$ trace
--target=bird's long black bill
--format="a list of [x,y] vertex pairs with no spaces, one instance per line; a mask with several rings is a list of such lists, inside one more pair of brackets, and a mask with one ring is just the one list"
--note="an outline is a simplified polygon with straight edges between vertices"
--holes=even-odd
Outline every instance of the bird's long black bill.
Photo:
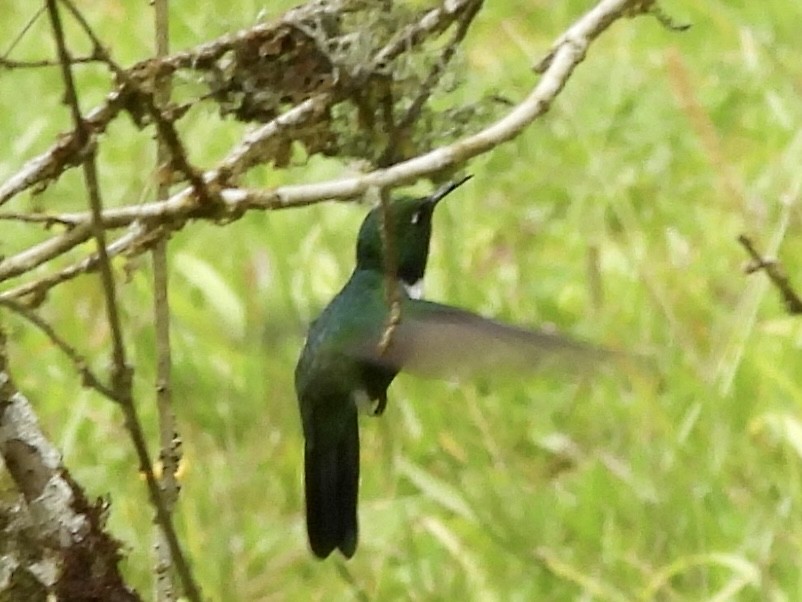
[[359,437],[356,413],[354,414],[341,439],[333,445],[311,445],[308,441],[305,450],[305,485],[307,530],[311,549],[318,558],[324,559],[337,547],[347,559],[352,557],[356,549],[358,536],[357,509],[359,470]]
[[429,199],[429,203],[435,205],[445,197],[473,177],[470,173],[459,180],[452,181],[447,183],[437,190]]

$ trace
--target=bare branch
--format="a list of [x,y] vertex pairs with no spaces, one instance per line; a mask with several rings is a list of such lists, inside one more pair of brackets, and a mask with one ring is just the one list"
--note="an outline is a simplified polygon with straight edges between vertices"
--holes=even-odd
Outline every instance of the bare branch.
[[113,343],[113,355],[115,370],[121,373],[127,370],[124,348],[115,295],[114,281],[107,253],[105,234],[100,217],[102,213],[102,207],[97,176],[94,145],[91,141],[91,131],[86,127],[81,114],[77,93],[71,71],[70,60],[57,7],[56,0],[47,0],[47,7],[54,33],[65,86],[65,100],[71,111],[76,128],[77,139],[82,146],[86,146],[88,151],[82,162],[91,208],[91,231],[97,243],[100,260],[101,277],[106,297],[106,304]]
[[0,299],[0,304],[19,315],[34,325],[46,335],[70,360],[82,378],[82,384],[94,389],[112,401],[117,401],[114,392],[107,386],[91,371],[85,358],[80,355],[78,351],[57,334],[51,325],[31,309],[13,300]]
[[0,214],[0,220],[7,221],[14,221],[26,223],[34,223],[43,225],[47,229],[56,224],[71,227],[77,224],[73,221],[62,220],[57,216],[41,213],[4,212]]
[[[9,373],[5,332],[0,329],[0,455],[27,505],[32,526],[38,540],[36,548],[37,577],[45,588],[62,600],[101,599],[118,602],[139,600],[138,596],[126,588],[118,569],[120,544],[104,531],[105,503],[90,504],[63,464],[59,453],[42,431],[29,401],[14,385]],[[8,554],[3,557],[4,568],[8,569],[26,562],[31,562],[30,558],[14,558]]]
[[79,225],[27,249],[16,255],[3,259],[0,263],[0,281],[11,278],[30,271],[43,263],[61,255],[78,245],[88,240],[91,235],[91,227],[87,221]]
[[[0,68],[16,69],[25,68],[38,68],[58,66],[60,64],[56,61],[49,60],[27,61],[20,61],[12,60],[0,57]],[[98,58],[91,55],[90,56],[80,57],[73,57],[70,62],[73,64],[78,64],[94,62],[98,62]]]
[[[559,38],[541,65],[544,69],[543,75],[528,96],[505,116],[484,129],[455,142],[390,167],[343,179],[311,184],[291,185],[265,190],[224,187],[218,192],[221,203],[215,204],[212,211],[200,205],[191,188],[185,188],[166,200],[105,210],[100,218],[105,228],[121,227],[134,222],[170,224],[171,229],[178,229],[189,219],[233,220],[250,210],[271,210],[311,204],[327,200],[355,198],[364,194],[370,187],[393,188],[459,165],[513,138],[546,112],[575,69],[584,59],[587,49],[594,39],[615,21],[633,10],[632,0],[602,0]],[[220,168],[202,174],[207,186],[224,184],[230,175],[243,169],[253,161],[278,132],[293,123],[303,122],[313,112],[325,110],[328,99],[326,93],[310,98],[254,133],[229,155]],[[417,36],[427,27],[438,23],[436,11],[431,11],[421,22],[420,29],[402,33],[399,40]],[[78,225],[88,223],[92,217],[87,213],[59,214],[58,220]],[[387,46],[376,58],[377,63],[384,57],[389,57],[401,47],[401,41]],[[131,253],[141,252],[143,248],[138,239],[133,239],[125,251]],[[0,262],[0,276],[5,272],[5,262]]]
[[[37,306],[44,300],[48,290],[60,283],[70,280],[82,274],[93,272],[99,264],[99,253],[94,253],[84,259],[57,272],[0,293],[0,299],[16,299],[27,298],[27,306]],[[107,257],[113,257],[134,246],[141,245],[145,247],[152,242],[153,231],[142,224],[137,222],[130,227],[128,232],[116,240],[107,247]]]
[[[154,323],[156,335],[156,379],[155,388],[159,425],[160,459],[162,464],[161,485],[166,511],[172,513],[179,494],[179,486],[176,476],[180,459],[180,439],[175,415],[172,404],[170,322],[167,251],[167,240],[161,237],[153,247]],[[162,530],[158,529],[154,546],[156,554],[155,579],[157,602],[171,602],[176,599],[172,556],[169,544]],[[172,125],[163,124],[159,129],[159,138],[157,148],[157,175],[159,166],[180,154],[179,167],[187,165],[183,149]],[[161,58],[169,52],[169,16],[167,0],[154,0],[154,23],[156,55]],[[156,81],[154,108],[158,114],[162,108],[169,103],[171,92],[170,77],[166,75]],[[165,179],[157,177],[157,191],[159,198],[169,197],[169,185]],[[193,170],[189,179],[198,177]],[[202,194],[207,194],[203,183]]]
[[631,0],[603,0],[572,26],[557,42],[549,53],[548,66],[540,80],[528,97],[505,116],[481,131],[449,145],[385,169],[379,169],[363,175],[315,184],[287,186],[269,190],[225,189],[220,194],[228,204],[246,208],[277,209],[329,200],[351,198],[364,194],[369,187],[395,187],[461,164],[511,139],[547,111],[551,103],[562,89],[577,65],[583,61],[589,44],[629,8]]
[[379,356],[384,354],[392,341],[392,337],[401,319],[401,296],[398,278],[397,251],[391,223],[393,209],[391,205],[388,191],[384,189],[379,191],[381,214],[381,239],[383,251],[384,264],[385,300],[390,310],[378,347]]
[[123,109],[128,96],[117,89],[108,95],[104,104],[91,111],[83,120],[85,127],[89,129],[92,136],[80,143],[77,132],[73,131],[60,137],[53,147],[44,153],[30,160],[16,173],[0,185],[0,206],[21,192],[33,188],[35,193],[43,190],[47,184],[55,180],[67,169],[81,164],[87,144],[97,136],[105,131],[107,126]]
[[[187,596],[195,602],[200,602],[200,594],[182,552],[172,525],[171,516],[167,511],[154,475],[141,424],[138,417],[132,394],[132,370],[127,363],[116,299],[115,284],[106,247],[105,234],[101,219],[102,207],[96,169],[94,149],[91,147],[83,162],[84,173],[92,215],[91,223],[92,233],[98,245],[99,267],[106,303],[107,316],[112,335],[113,351],[112,387],[125,415],[125,422],[140,460],[141,468],[145,474],[151,499],[156,511],[157,518],[167,539]],[[83,121],[72,73],[56,0],[47,0],[47,7],[53,30],[64,80],[66,101],[71,110],[78,139],[82,143],[91,136]]]
[[[61,0],[74,16],[94,44],[94,53],[100,57],[112,70],[120,81],[137,96],[137,100],[143,104],[146,110],[155,123],[158,132],[159,138],[170,152],[170,165],[182,172],[191,184],[199,198],[201,205],[209,205],[213,200],[204,180],[193,166],[188,161],[185,150],[173,125],[172,121],[166,117],[158,107],[152,94],[143,91],[143,86],[132,78],[129,74],[112,59],[97,36],[82,15],[70,0]],[[162,78],[157,78],[156,87]]]
[[[201,69],[219,59],[227,53],[244,47],[259,48],[269,43],[281,28],[292,27],[305,20],[320,21],[347,10],[351,0],[337,0],[325,3],[312,2],[287,12],[279,22],[258,25],[164,58],[153,58],[139,63],[126,70],[119,67],[109,56],[84,19],[71,3],[64,3],[71,10],[93,41],[94,47],[93,55],[101,56],[120,82],[117,88],[107,96],[105,103],[88,114],[84,120],[95,135],[103,133],[109,123],[123,109],[128,110],[135,122],[144,125],[136,103],[143,103],[160,130],[169,129],[171,120],[185,112],[187,107],[172,111],[170,119],[154,108],[151,93],[154,81],[179,69]],[[56,179],[67,169],[81,164],[80,154],[85,150],[76,143],[77,132],[73,131],[63,135],[52,148],[29,162],[0,186],[0,206],[24,190],[37,186],[41,189]],[[390,43],[377,54],[367,73],[387,64],[401,53],[420,44],[425,38],[446,28],[476,0],[456,0],[443,7],[426,12],[419,22],[403,28]],[[194,173],[186,161],[180,161],[183,154],[177,151],[179,145],[173,144],[173,161],[178,157],[178,170],[188,175]],[[203,192],[202,180],[190,178],[197,190]],[[168,132],[166,137],[169,144],[171,137]],[[330,94],[326,101],[333,101]],[[324,104],[319,96],[318,103]]]
[[39,17],[45,12],[45,6],[40,6],[18,34],[11,42],[8,48],[4,54],[2,59],[6,60],[15,47],[30,29]]
[[484,3],[480,0],[473,3],[459,20],[457,29],[452,39],[442,52],[441,59],[435,64],[421,88],[419,93],[397,124],[392,122],[390,139],[383,154],[376,164],[380,167],[385,167],[399,160],[397,154],[406,131],[419,116],[423,106],[431,96],[432,92],[444,73],[447,66],[453,58],[460,44],[466,35],[470,26]]
[[763,257],[755,248],[750,238],[742,233],[737,240],[746,250],[753,260],[746,266],[745,271],[748,274],[761,270],[765,271],[771,282],[776,287],[782,298],[787,311],[793,315],[802,314],[802,300],[796,292],[791,284],[787,275],[782,265],[779,261]]

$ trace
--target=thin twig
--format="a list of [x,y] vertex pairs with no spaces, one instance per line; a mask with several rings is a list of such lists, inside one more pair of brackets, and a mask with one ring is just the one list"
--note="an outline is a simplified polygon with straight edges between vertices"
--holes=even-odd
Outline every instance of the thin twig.
[[[748,339],[758,326],[758,312],[761,301],[770,285],[770,281],[757,281],[747,288],[739,297],[735,306],[733,317],[723,336],[714,337],[722,342],[712,355],[716,366],[713,377],[720,394],[725,397],[730,395],[738,371],[744,360],[748,345]],[[768,246],[769,252],[773,255],[777,254],[789,230],[791,223],[793,205],[792,200],[797,197],[800,179],[796,177],[796,182],[790,192],[797,188],[796,193],[783,195],[788,202],[782,202]]]
[[[132,390],[132,369],[127,363],[116,299],[115,284],[106,248],[105,235],[101,219],[102,207],[96,169],[94,147],[90,144],[83,162],[84,175],[88,192],[92,217],[91,225],[94,237],[97,242],[101,280],[106,301],[107,318],[111,329],[113,349],[112,388],[120,402],[125,416],[126,427],[133,441],[140,463],[140,468],[145,474],[151,501],[155,507],[157,519],[165,533],[187,596],[194,602],[201,602],[200,594],[182,552],[169,514],[165,508],[157,482],[153,473],[152,464],[134,402]],[[78,139],[82,145],[88,140],[91,134],[82,117],[59,13],[55,0],[47,0],[47,7],[53,29],[65,87],[65,100],[71,111]]]
[[111,69],[117,78],[136,94],[155,123],[160,141],[169,148],[170,165],[184,174],[192,186],[202,205],[208,205],[213,202],[213,196],[202,176],[188,161],[186,152],[171,120],[166,118],[158,106],[152,94],[144,91],[142,86],[131,77],[129,73],[114,61],[80,11],[76,8],[71,0],[61,0],[81,26],[94,45],[93,53],[102,59]]
[[435,63],[426,79],[422,84],[420,91],[398,123],[394,124],[387,146],[376,164],[380,167],[385,167],[397,161],[396,153],[401,146],[400,142],[403,138],[408,128],[412,126],[440,80],[446,68],[455,55],[470,26],[483,4],[483,0],[478,0],[469,5],[462,17],[458,21],[457,28],[451,41],[447,44],[440,57]]
[[[20,170],[0,184],[0,206],[25,190],[31,189],[35,192],[40,192],[51,182],[56,180],[68,168],[79,165],[86,149],[78,145],[77,132],[73,131],[59,137],[54,145],[45,152],[26,162]],[[103,104],[88,113],[84,120],[84,124],[91,129],[94,136],[102,134],[114,118],[124,109],[127,97],[123,90],[118,89],[108,94]]]
[[[277,29],[288,23],[295,23],[304,19],[320,20],[320,13],[336,15],[347,2],[343,0],[332,0],[324,4],[312,3],[288,11],[282,20],[276,23],[259,24],[164,58],[154,58],[135,64],[124,72],[106,55],[106,62],[121,82],[107,97],[103,104],[88,113],[86,119],[96,134],[103,133],[111,120],[117,116],[120,110],[130,107],[131,95],[150,87],[149,74],[173,73],[179,69],[194,69],[199,65],[207,65],[231,51],[251,42],[270,39]],[[29,161],[17,172],[0,185],[0,205],[28,188],[41,187],[55,180],[68,168],[80,164],[75,155],[84,150],[74,147],[75,131],[61,136],[58,142],[46,152]],[[377,53],[366,72],[370,73],[387,64],[401,54],[422,44],[428,37],[446,29],[474,0],[457,0],[424,13],[418,21],[405,27],[383,48]],[[317,117],[327,114],[325,110],[335,99],[333,94],[324,92],[317,95],[314,103],[315,111],[305,117]],[[184,114],[190,104],[172,111],[173,116]],[[93,54],[105,53],[103,45],[96,43]],[[239,167],[235,164],[228,166],[234,175]],[[163,117],[156,112],[154,119],[157,123]],[[252,163],[239,168],[244,171]],[[297,113],[293,108],[287,114]],[[205,178],[209,184],[215,181]]]
[[0,260],[0,281],[8,279],[26,273],[49,260],[62,255],[71,249],[89,239],[92,233],[91,226],[87,221],[79,225],[48,239],[13,256]]
[[[37,306],[44,300],[48,291],[56,285],[70,280],[82,274],[90,273],[96,269],[99,263],[99,256],[96,251],[85,258],[54,273],[0,293],[0,299],[17,299],[26,298],[26,305]],[[152,228],[147,228],[141,223],[135,223],[125,234],[110,244],[107,248],[107,256],[113,257],[125,251],[133,246],[139,246],[146,248],[154,235]]]
[[[0,57],[0,68],[16,69],[27,68],[41,68],[58,66],[60,64],[56,61],[50,60],[26,61],[20,61],[8,59]],[[83,57],[74,57],[70,59],[71,64],[81,64],[99,61],[98,57],[91,55]]]
[[[180,460],[179,453],[180,445],[175,414],[172,406],[171,375],[170,319],[167,253],[167,238],[159,238],[152,251],[154,295],[154,322],[156,337],[156,377],[155,388],[159,427],[160,459],[162,464],[161,487],[167,512],[173,513],[179,490],[176,474]],[[172,557],[170,549],[162,530],[158,529],[156,533],[155,549],[156,555],[155,577],[156,601],[161,602],[172,602],[176,599]],[[163,57],[169,52],[169,23],[168,0],[154,0],[154,22],[156,57]],[[159,177],[159,166],[167,163],[174,152],[173,147],[163,136],[160,128],[157,146],[157,193],[159,199],[168,198],[170,188],[166,178]],[[155,95],[155,107],[157,113],[170,102],[171,84],[169,73],[156,80]]]
[[[157,126],[159,133],[171,149],[171,162],[191,183],[191,187],[178,194],[185,218],[235,219],[249,208],[209,201],[212,197],[219,202],[219,197],[209,191],[216,190],[241,172],[260,160],[269,141],[292,127],[300,127],[310,119],[324,115],[333,98],[331,93],[318,94],[259,130],[257,135],[249,134],[241,145],[234,149],[218,169],[199,175],[188,163],[185,152],[170,121],[155,106],[152,99],[130,75],[112,60],[86,21],[69,0],[64,0],[65,5],[73,12],[94,44],[94,54],[101,57],[124,85],[117,92],[117,97],[127,98],[134,92],[142,99]],[[38,177],[56,178],[71,163],[56,159],[84,149],[80,143],[81,137],[74,132],[63,138],[61,152],[52,151],[38,158],[0,188],[0,203],[37,182]],[[395,39],[381,50],[372,62],[371,70],[391,59],[407,47],[421,43],[427,33],[445,27],[466,9],[467,1],[457,2],[448,10],[442,8],[429,11],[420,21],[402,30]],[[46,262],[88,239],[90,232],[85,230],[59,236],[57,244],[46,242],[0,262],[0,280],[16,276]],[[131,209],[138,211],[136,207],[123,207],[105,216],[103,222],[106,228],[130,224]],[[69,223],[88,223],[92,216],[84,213],[54,217],[34,218],[30,221]],[[99,115],[92,120],[93,132],[97,133],[105,129],[106,121]],[[154,218],[162,221],[171,219],[159,209]],[[109,109],[115,106],[111,96],[108,101]],[[15,219],[16,214],[8,214],[5,219]],[[180,217],[176,229],[184,222]],[[148,219],[140,214],[138,219]]]
[[[188,218],[235,219],[252,209],[270,210],[319,202],[324,200],[353,198],[363,195],[369,187],[392,188],[460,164],[513,138],[532,122],[546,112],[575,69],[584,59],[587,49],[593,40],[616,20],[632,9],[632,0],[602,0],[558,38],[543,64],[545,71],[529,96],[506,115],[486,128],[453,143],[388,168],[334,181],[281,187],[267,190],[254,190],[238,188],[223,188],[218,195],[222,203],[216,204],[211,215],[199,209],[192,188],[181,190],[165,201],[147,203],[134,207],[113,208],[104,211],[104,226],[120,227],[138,220],[147,223],[155,222],[181,226]],[[303,116],[313,109],[315,99],[311,98],[284,115]],[[133,254],[142,250],[139,239],[127,239],[130,246],[123,250]],[[421,20],[417,34],[438,25],[437,19]],[[84,224],[91,217],[86,214],[72,214],[70,218]],[[389,56],[399,48],[401,41],[381,51]],[[203,175],[207,178],[222,178],[221,173],[214,170]],[[254,155],[246,151],[237,156],[253,160]]]
[[[301,127],[328,111],[332,97],[330,93],[322,93],[310,98],[248,134],[229,153],[216,168],[202,174],[208,186],[216,186],[235,179],[248,169],[261,162],[265,149],[288,130]],[[131,206],[107,208],[103,213],[103,224],[106,229],[123,228],[135,221],[172,221],[180,217],[193,217],[192,188],[184,188],[166,200]],[[90,212],[83,211],[57,214],[35,214],[27,216],[16,212],[0,213],[0,219],[12,221],[24,221],[61,224],[75,226],[88,222],[91,218]],[[234,215],[221,208],[218,218],[223,219]],[[3,264],[12,258],[8,258],[0,264],[0,280],[4,279]],[[0,205],[4,199],[0,193]],[[216,216],[206,216],[211,220]]]
[[51,227],[56,224],[67,226],[71,228],[78,223],[67,219],[61,219],[60,216],[46,213],[33,213],[11,212],[2,212],[0,215],[0,220],[5,221],[14,221],[26,223],[33,223],[42,224],[46,229]]
[[691,28],[692,24],[690,23],[681,23],[676,20],[670,15],[664,11],[660,5],[655,2],[647,12],[655,17],[661,25],[662,25],[667,29],[674,32],[684,32]]
[[745,268],[745,273],[750,274],[763,269],[772,283],[778,290],[783,300],[786,310],[793,315],[802,314],[802,300],[796,292],[791,284],[787,275],[782,265],[779,261],[763,257],[755,248],[750,238],[742,233],[737,240],[746,250],[752,260]]
[[394,223],[393,209],[389,197],[389,192],[386,188],[379,191],[380,198],[381,216],[381,239],[383,250],[385,290],[386,303],[390,309],[383,333],[378,345],[378,352],[381,356],[386,352],[392,340],[393,335],[401,319],[401,299],[400,288],[397,275],[398,268]]
[[45,12],[45,6],[40,6],[33,16],[28,21],[17,35],[11,42],[7,50],[3,55],[3,60],[7,60],[7,58],[16,46],[30,29],[39,17]]
[[100,259],[100,273],[106,299],[106,307],[112,335],[114,370],[120,373],[113,379],[123,381],[122,373],[127,371],[125,353],[116,299],[114,280],[106,247],[106,239],[101,217],[102,210],[96,166],[94,145],[91,140],[91,131],[86,127],[81,114],[77,93],[70,66],[70,57],[66,44],[55,0],[47,0],[47,7],[54,33],[65,86],[65,100],[71,112],[81,146],[87,145],[88,151],[82,163],[85,181],[89,195],[92,218],[90,223],[92,235],[97,240],[97,249]]
[[112,401],[118,401],[113,390],[103,383],[88,366],[86,359],[78,353],[78,351],[63,339],[50,324],[30,308],[13,300],[0,299],[0,304],[19,315],[42,331],[48,339],[66,355],[73,364],[76,370],[81,376],[82,384],[94,389]]

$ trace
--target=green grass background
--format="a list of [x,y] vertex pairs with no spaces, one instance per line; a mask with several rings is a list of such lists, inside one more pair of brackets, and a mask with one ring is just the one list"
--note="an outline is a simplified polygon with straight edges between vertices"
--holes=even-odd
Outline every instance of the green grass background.
[[[437,210],[427,296],[528,326],[547,323],[600,344],[654,354],[655,374],[605,373],[577,380],[557,375],[453,384],[398,377],[384,418],[362,420],[361,545],[354,560],[317,562],[307,550],[302,519],[302,441],[291,377],[306,325],[345,281],[351,269],[355,231],[366,209],[352,204],[332,204],[272,213],[251,213],[232,225],[191,224],[173,236],[170,247],[175,401],[183,443],[182,495],[175,521],[205,595],[212,600],[797,600],[802,598],[802,397],[799,319],[788,317],[763,275],[744,276],[745,254],[734,238],[745,231],[765,250],[776,244],[788,272],[802,287],[799,188],[802,175],[802,65],[798,58],[802,5],[792,0],[670,0],[662,7],[677,20],[694,24],[686,34],[671,33],[650,18],[620,21],[597,42],[546,116],[517,138],[466,166],[476,177]],[[12,371],[79,482],[93,495],[111,496],[109,529],[126,544],[125,573],[146,598],[151,594],[152,516],[120,414],[111,403],[82,388],[70,367],[47,340],[14,317],[2,316],[12,338]],[[453,99],[471,100],[492,92],[520,100],[537,81],[530,68],[591,1],[487,2],[465,45],[466,82]],[[0,181],[70,127],[58,72],[54,70],[0,71]],[[136,370],[136,394],[156,454],[150,264],[144,257],[115,261],[128,350]],[[103,372],[108,366],[109,337],[98,280],[86,276],[53,290],[42,313]],[[106,204],[129,204],[151,199],[152,132],[140,133],[122,119],[103,139],[100,172]],[[79,5],[122,64],[129,64],[151,53],[151,14],[143,1],[83,0]],[[182,49],[253,23],[263,5],[252,0],[212,1],[193,7],[173,4],[172,47]],[[242,131],[207,110],[181,123],[195,163],[212,167]],[[10,209],[78,209],[86,202],[78,169],[38,196],[17,198]],[[315,162],[286,174],[257,169],[247,182],[256,186],[318,181],[342,172],[335,164]],[[0,25],[4,49],[36,8],[29,0],[5,0]],[[11,57],[40,58],[54,52],[46,20],[39,19]],[[103,99],[108,80],[100,67],[78,69],[84,109]],[[11,254],[41,237],[34,229],[4,222],[0,253]],[[598,249],[599,296],[588,267],[590,249]],[[88,48],[72,24],[67,29],[76,48]],[[267,14],[279,14],[287,2],[272,2]]]

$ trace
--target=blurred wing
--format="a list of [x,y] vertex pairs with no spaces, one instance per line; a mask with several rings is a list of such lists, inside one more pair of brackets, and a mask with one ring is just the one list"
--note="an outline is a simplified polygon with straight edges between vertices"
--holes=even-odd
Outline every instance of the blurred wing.
[[461,309],[424,301],[415,301],[403,306],[400,322],[392,334],[390,343],[384,353],[379,354],[378,343],[381,333],[373,340],[359,342],[354,353],[363,359],[424,377],[443,378],[481,373],[557,370],[572,372],[587,371],[605,360],[615,357],[617,353],[560,335],[539,331],[529,330],[495,321]]

